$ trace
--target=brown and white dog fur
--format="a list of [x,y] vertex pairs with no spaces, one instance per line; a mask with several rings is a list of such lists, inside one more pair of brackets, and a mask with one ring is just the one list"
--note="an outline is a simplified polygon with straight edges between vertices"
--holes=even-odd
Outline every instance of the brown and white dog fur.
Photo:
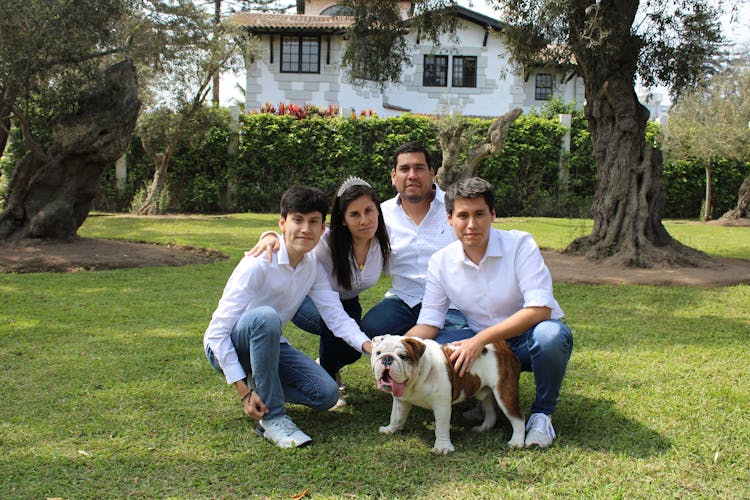
[[493,427],[498,419],[492,396],[511,423],[514,432],[508,444],[511,448],[523,448],[525,436],[524,418],[520,410],[519,393],[520,362],[505,342],[498,342],[487,346],[480,357],[476,359],[469,372],[460,377],[449,360],[453,348],[449,345],[442,345],[432,340],[410,337],[385,335],[373,338],[371,363],[378,388],[393,395],[393,403],[389,426],[379,427],[380,433],[391,434],[402,428],[413,405],[434,410],[436,439],[432,452],[445,454],[455,450],[450,438],[451,405],[473,397],[481,401],[484,412],[484,421],[472,430],[483,432]]

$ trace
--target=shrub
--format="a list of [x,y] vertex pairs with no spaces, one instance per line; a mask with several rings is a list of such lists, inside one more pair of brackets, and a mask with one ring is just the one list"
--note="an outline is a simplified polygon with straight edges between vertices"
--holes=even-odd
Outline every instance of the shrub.
[[[436,141],[438,124],[435,119],[407,114],[390,118],[371,116],[339,117],[337,109],[285,105],[282,115],[276,107],[241,117],[239,134],[231,130],[228,109],[207,108],[194,132],[178,146],[168,173],[170,192],[169,210],[206,213],[228,211],[276,212],[281,193],[292,184],[309,184],[322,188],[331,198],[342,180],[351,174],[366,178],[384,201],[394,195],[390,175],[393,151],[405,141],[421,142],[434,152],[436,167],[441,163],[440,149]],[[476,172],[496,186],[497,212],[499,216],[561,216],[588,217],[596,186],[596,171],[588,125],[583,113],[561,104],[552,103],[540,111],[522,116],[512,124],[503,152],[499,156],[485,160]],[[704,196],[704,172],[702,166],[682,161],[671,162],[666,160],[663,179],[667,194],[666,217],[693,218],[698,216]],[[114,167],[106,171],[101,182],[102,190],[95,207],[104,210],[125,210],[130,206],[136,191],[152,180],[153,166],[142,150],[139,138],[135,135],[128,152],[128,178],[121,191],[114,188]],[[735,206],[738,188],[750,169],[750,163],[720,160],[714,164],[714,217]],[[464,135],[468,147],[484,140],[491,120],[462,118],[469,122]],[[571,152],[560,158],[560,145],[565,130],[556,118],[557,112],[572,111]],[[647,140],[656,147],[660,144],[661,131],[656,123],[648,123]],[[569,173],[567,188],[561,186],[558,177],[561,159]],[[236,154],[230,153],[230,144],[237,139]]]
[[[178,144],[167,172],[167,182],[170,188],[169,204],[163,206],[165,210],[209,213],[234,210],[234,206],[228,199],[228,172],[237,158],[230,153],[230,142],[238,136],[231,130],[229,112],[226,108],[206,107],[194,121],[190,133]],[[127,179],[120,189],[115,188],[115,165],[105,171],[100,182],[101,191],[93,206],[101,210],[126,210],[138,202],[133,198],[138,190],[143,189],[151,182],[154,170],[153,162],[143,150],[139,135],[134,133],[127,154]]]
[[[705,208],[705,169],[699,162],[684,160],[669,160],[665,163],[663,180],[667,198],[665,217],[672,218],[700,218]],[[734,160],[716,160],[712,166],[712,218],[717,218],[736,206],[739,188],[743,181],[750,173],[750,162],[746,162]]]

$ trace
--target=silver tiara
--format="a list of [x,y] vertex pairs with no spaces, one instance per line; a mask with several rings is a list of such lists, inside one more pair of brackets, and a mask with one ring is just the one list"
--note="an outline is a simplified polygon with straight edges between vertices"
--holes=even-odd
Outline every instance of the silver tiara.
[[354,186],[360,185],[365,186],[371,188],[370,184],[364,180],[358,177],[350,176],[341,186],[337,192],[337,197],[341,197],[345,191]]

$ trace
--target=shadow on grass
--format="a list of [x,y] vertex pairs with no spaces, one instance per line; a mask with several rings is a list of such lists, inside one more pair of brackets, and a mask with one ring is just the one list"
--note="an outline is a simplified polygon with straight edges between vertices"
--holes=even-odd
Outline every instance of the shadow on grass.
[[606,399],[594,398],[573,394],[566,394],[564,403],[554,415],[554,422],[558,435],[556,446],[576,447],[585,450],[592,450],[615,454],[622,454],[634,457],[645,458],[663,453],[671,448],[672,443],[657,432],[642,423],[630,418],[617,409],[615,403]]
[[[218,400],[194,401],[189,418],[169,413],[169,394],[163,408],[139,409],[138,396],[121,402],[123,428],[117,429],[111,416],[84,425],[83,433],[72,436],[63,431],[59,441],[47,449],[24,450],[16,447],[0,461],[14,490],[3,493],[23,497],[59,496],[68,498],[113,496],[245,498],[251,496],[288,497],[308,489],[313,497],[322,495],[376,498],[417,497],[439,493],[444,487],[467,494],[486,487],[495,492],[522,487],[539,480],[541,474],[557,474],[566,464],[582,461],[593,453],[638,458],[656,456],[671,446],[657,433],[619,413],[612,402],[572,395],[554,416],[559,437],[554,446],[546,450],[508,450],[506,443],[510,436],[510,425],[502,417],[495,429],[480,435],[470,430],[472,424],[459,415],[468,405],[456,405],[451,430],[456,452],[446,456],[435,455],[430,451],[435,437],[432,412],[415,407],[403,431],[390,437],[379,433],[377,427],[388,422],[392,399],[366,384],[356,383],[349,392],[350,405],[338,412],[317,412],[298,406],[288,406],[289,415],[315,440],[312,447],[296,450],[281,450],[253,434],[254,422],[242,417],[235,403],[206,372],[207,393]],[[36,471],[44,471],[43,478]]]
[[[559,447],[603,451],[615,454],[625,454],[643,458],[659,454],[671,448],[671,443],[654,430],[620,412],[613,401],[567,393],[553,418],[558,437],[554,446]],[[378,426],[387,425],[390,416],[391,400],[373,389],[354,394],[351,399],[356,409],[350,411],[357,425],[366,423],[367,428],[376,435],[377,440],[386,442],[401,441],[406,438],[416,438],[423,441],[423,446],[428,452],[434,443],[434,419],[431,411],[419,408],[413,409],[404,428],[400,433],[390,436],[379,434]],[[476,404],[473,400],[453,406],[451,437],[457,451],[474,452],[484,449],[488,442],[493,444],[488,448],[503,452],[508,451],[506,441],[510,438],[512,430],[507,418],[501,413],[494,429],[484,434],[476,433],[470,428],[478,423],[464,418],[462,413]],[[531,393],[522,397],[522,402],[531,400]],[[534,387],[525,387],[527,393]],[[524,409],[525,416],[528,417],[528,409]],[[327,430],[320,429],[324,433],[331,433]]]

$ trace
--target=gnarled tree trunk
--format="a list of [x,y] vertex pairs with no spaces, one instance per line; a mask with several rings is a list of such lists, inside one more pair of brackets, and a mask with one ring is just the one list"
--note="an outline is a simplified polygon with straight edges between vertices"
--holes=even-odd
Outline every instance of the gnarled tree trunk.
[[[592,233],[571,243],[566,251],[584,254],[597,260],[607,259],[616,264],[638,267],[650,267],[658,264],[706,266],[709,260],[705,254],[681,244],[670,236],[662,224],[665,204],[665,192],[662,185],[662,153],[645,142],[645,127],[650,113],[638,100],[633,85],[641,41],[629,31],[638,7],[638,1],[602,2],[596,25],[587,24],[584,12],[570,18],[582,24],[571,24],[571,42],[579,67],[584,75],[586,103],[585,112],[590,127],[597,169],[597,188],[592,209],[594,222]],[[590,30],[601,30],[608,43],[592,46],[585,36]]]
[[174,142],[170,143],[165,153],[152,152],[142,141],[143,148],[153,160],[155,169],[152,181],[146,192],[146,196],[142,205],[137,211],[137,215],[156,215],[162,213],[167,207],[161,205],[165,186],[167,179],[167,170],[173,156],[175,147]]
[[737,206],[733,209],[726,212],[722,217],[722,219],[727,219],[750,218],[750,175],[743,182],[739,190]]
[[592,209],[594,222],[592,234],[572,242],[566,250],[584,254],[597,260],[610,259],[613,263],[637,267],[650,267],[656,264],[689,265],[702,265],[707,257],[700,252],[683,245],[671,237],[662,224],[665,204],[665,192],[662,185],[662,153],[645,143],[645,126],[649,112],[638,101],[630,79],[613,80],[605,82],[592,99],[587,96],[586,114],[591,125],[592,139],[598,168],[597,189]]
[[125,152],[135,125],[139,107],[135,70],[131,61],[127,60],[108,67],[104,87],[81,99],[77,114],[61,118],[59,123],[53,125],[53,145],[45,151],[38,147],[32,149],[19,161],[10,180],[8,205],[0,217],[0,239],[12,240],[26,238],[70,239],[76,236],[77,230],[87,217],[92,203],[99,190],[99,178],[106,167],[111,165]]
[[447,127],[438,134],[438,138],[442,151],[442,164],[436,176],[437,183],[444,191],[452,183],[464,177],[469,177],[473,175],[481,161],[497,154],[502,150],[511,125],[522,113],[521,109],[517,108],[495,119],[489,127],[486,140],[470,150],[465,161],[462,165],[458,165],[458,155],[462,148],[462,135],[467,122],[463,120]]

